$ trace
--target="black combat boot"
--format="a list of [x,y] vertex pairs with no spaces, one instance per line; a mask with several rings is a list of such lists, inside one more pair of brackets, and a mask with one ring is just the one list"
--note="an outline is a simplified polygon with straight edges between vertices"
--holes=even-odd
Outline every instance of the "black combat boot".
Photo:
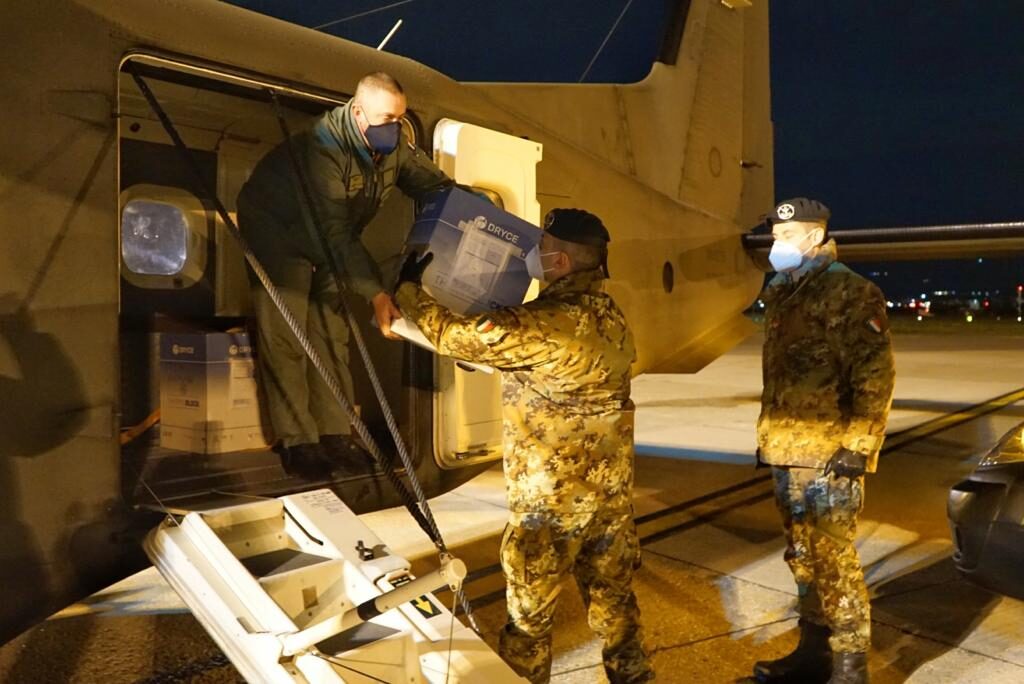
[[799,644],[793,652],[777,660],[757,662],[754,667],[754,677],[758,683],[826,684],[831,676],[833,659],[829,641],[830,631],[828,627],[806,622],[801,619],[800,624],[801,632]]
[[869,679],[866,653],[835,653],[833,661],[833,673],[827,684],[868,684]]
[[324,480],[329,479],[331,472],[331,467],[324,453],[323,447],[318,443],[303,443],[281,449],[281,463],[283,468],[288,475],[308,480]]
[[329,434],[320,436],[320,444],[323,448],[334,472],[342,477],[351,477],[372,474],[374,469],[374,460],[370,453],[356,442],[354,438],[348,435]]

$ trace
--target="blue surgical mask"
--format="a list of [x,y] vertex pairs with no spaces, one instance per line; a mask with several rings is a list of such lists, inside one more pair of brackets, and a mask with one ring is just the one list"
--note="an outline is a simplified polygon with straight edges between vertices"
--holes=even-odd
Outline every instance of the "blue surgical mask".
[[799,268],[803,261],[804,255],[814,247],[813,243],[805,250],[800,250],[800,248],[788,242],[781,240],[775,240],[769,254],[769,261],[776,272],[787,272]]
[[365,131],[364,134],[372,152],[383,155],[387,155],[394,151],[398,145],[400,138],[401,126],[400,122],[395,121],[376,125],[369,125]]
[[543,268],[542,257],[558,254],[558,251],[541,253],[538,245],[530,250],[524,259],[528,274],[535,279],[546,282],[546,272],[555,269],[551,268]]

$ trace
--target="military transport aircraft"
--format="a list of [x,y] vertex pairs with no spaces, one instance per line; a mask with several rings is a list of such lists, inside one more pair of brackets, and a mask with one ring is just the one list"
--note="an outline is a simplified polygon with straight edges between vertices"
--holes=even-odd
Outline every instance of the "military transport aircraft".
[[[0,148],[0,414],[0,639],[4,640],[78,599],[146,565],[139,539],[167,513],[216,494],[280,496],[326,485],[288,478],[268,447],[214,454],[163,445],[153,426],[160,418],[160,339],[170,333],[228,331],[243,325],[249,310],[244,257],[215,203],[232,218],[236,194],[257,160],[282,138],[274,97],[292,131],[349,97],[360,75],[383,69],[400,80],[408,94],[407,134],[455,178],[493,194],[505,209],[535,223],[552,206],[581,206],[600,215],[613,232],[610,289],[632,323],[640,352],[635,371],[696,371],[750,331],[742,312],[757,296],[763,277],[739,238],[773,202],[767,2],[696,0],[678,2],[659,57],[646,80],[630,85],[463,84],[407,59],[211,0],[24,0],[6,3],[1,30]],[[416,460],[415,470],[429,497],[450,489],[500,458],[500,407],[495,377],[467,371],[409,345],[386,341],[368,328],[371,354]],[[399,252],[416,208],[403,196],[391,196],[364,238],[382,263]],[[357,512],[398,504],[399,499],[378,469],[327,482]],[[386,445],[382,414],[356,362],[357,403],[372,433]],[[171,140],[160,111],[180,134],[188,156]],[[184,159],[196,160],[203,183],[197,183]],[[370,320],[359,302],[350,303],[358,318]]]

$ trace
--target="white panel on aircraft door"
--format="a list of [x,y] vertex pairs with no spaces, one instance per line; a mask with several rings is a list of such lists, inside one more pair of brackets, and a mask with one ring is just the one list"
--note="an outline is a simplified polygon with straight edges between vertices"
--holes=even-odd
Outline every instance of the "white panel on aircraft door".
[[[434,154],[437,165],[457,182],[495,193],[501,198],[504,210],[536,225],[540,224],[540,205],[536,198],[536,165],[542,158],[542,144],[478,126],[443,118],[434,129]],[[435,407],[435,456],[442,467],[459,467],[501,456],[501,397],[499,376],[463,370],[447,358],[436,357],[435,373],[438,389]]]

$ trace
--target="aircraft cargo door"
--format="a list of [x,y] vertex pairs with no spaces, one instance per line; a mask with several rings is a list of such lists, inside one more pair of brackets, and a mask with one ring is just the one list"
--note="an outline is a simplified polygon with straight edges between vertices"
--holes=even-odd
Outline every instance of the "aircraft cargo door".
[[[503,209],[535,225],[540,223],[540,206],[536,198],[536,165],[542,158],[542,144],[481,127],[443,118],[434,129],[434,158],[439,167],[459,183],[471,186],[499,199]],[[437,384],[435,399],[435,457],[442,468],[460,467],[501,456],[502,431],[500,378],[498,373],[489,374],[461,369],[449,358],[435,357],[435,376]],[[537,282],[530,289],[530,296],[536,296]]]

